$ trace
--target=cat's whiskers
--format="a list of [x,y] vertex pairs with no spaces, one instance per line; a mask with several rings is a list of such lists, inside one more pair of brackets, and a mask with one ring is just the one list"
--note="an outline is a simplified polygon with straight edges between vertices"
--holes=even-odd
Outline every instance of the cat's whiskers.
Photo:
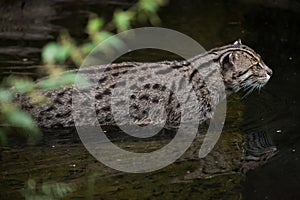
[[261,88],[266,84],[262,84],[256,81],[254,82],[247,81],[247,82],[241,84],[241,90],[242,88],[244,92],[245,90],[246,94],[241,98],[243,99],[245,98],[255,90],[257,89],[260,93]]

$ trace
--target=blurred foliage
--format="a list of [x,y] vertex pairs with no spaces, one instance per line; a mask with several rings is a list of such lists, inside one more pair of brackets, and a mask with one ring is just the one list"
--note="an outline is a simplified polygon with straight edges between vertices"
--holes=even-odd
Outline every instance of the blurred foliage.
[[33,179],[29,179],[27,182],[27,186],[26,187],[22,192],[22,193],[26,200],[50,200],[61,199],[67,196],[69,193],[73,192],[73,188],[71,186],[64,183],[48,182],[50,183],[42,183],[41,187],[37,187],[37,183]]
[[83,44],[77,44],[73,38],[72,38],[67,30],[62,30],[58,38],[57,42],[53,42],[49,43],[43,48],[42,57],[45,64],[60,64],[66,62],[68,59],[76,65],[80,66],[83,60],[97,45],[111,36],[115,33],[125,31],[131,28],[132,24],[141,23],[145,23],[147,22],[155,26],[159,25],[161,21],[157,14],[158,9],[168,3],[168,0],[139,0],[138,2],[127,9],[126,10],[118,9],[114,11],[112,20],[109,22],[105,22],[104,18],[93,15],[91,15],[86,27],[86,33],[88,34],[88,38],[86,40]]
[[[50,90],[72,84],[76,76],[76,72],[63,73],[65,68],[63,66],[66,62],[71,62],[78,66],[80,66],[85,57],[100,43],[111,36],[115,33],[127,30],[131,28],[132,24],[139,23],[143,24],[147,22],[155,26],[159,25],[160,19],[157,14],[158,9],[168,3],[168,0],[140,0],[126,10],[116,9],[113,14],[111,21],[107,22],[102,18],[94,15],[90,16],[85,30],[88,36],[82,44],[77,44],[66,29],[61,31],[56,42],[51,42],[45,45],[42,51],[42,59],[46,69],[44,73],[47,77],[40,80],[37,83],[33,80],[28,78],[11,76],[5,78],[0,85],[0,145],[7,145],[7,140],[6,136],[8,132],[14,132],[14,127],[21,128],[22,132],[26,133],[28,137],[28,144],[34,144],[40,139],[40,132],[32,117],[29,114],[22,110],[16,99],[16,94],[28,96],[32,104],[41,103],[50,103],[43,94],[42,90]],[[115,46],[121,45],[120,41],[115,41]],[[83,79],[80,79],[83,83],[87,82]]]
[[19,78],[11,76],[4,79],[1,84],[0,91],[0,114],[1,112],[0,119],[1,123],[0,134],[0,139],[1,145],[7,145],[7,142],[5,133],[13,130],[11,126],[21,128],[25,131],[30,132],[28,135],[28,144],[35,144],[40,137],[39,130],[31,116],[20,108],[18,104],[13,100],[16,93],[20,94],[24,94],[26,93],[30,96],[34,96],[36,100],[42,101],[44,99],[34,88],[34,83],[31,79]]

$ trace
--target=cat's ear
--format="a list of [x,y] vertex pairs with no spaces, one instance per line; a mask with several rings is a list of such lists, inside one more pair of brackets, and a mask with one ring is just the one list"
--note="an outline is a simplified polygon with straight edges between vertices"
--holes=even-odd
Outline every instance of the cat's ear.
[[235,66],[235,64],[239,58],[238,54],[235,52],[233,52],[229,54],[229,63],[233,66]]
[[241,39],[239,39],[235,41],[234,44],[235,45],[242,45]]

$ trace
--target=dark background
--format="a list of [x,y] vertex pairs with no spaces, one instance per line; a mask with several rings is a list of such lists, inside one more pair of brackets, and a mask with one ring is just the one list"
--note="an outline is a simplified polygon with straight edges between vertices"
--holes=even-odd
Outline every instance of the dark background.
[[[173,29],[188,35],[200,43],[204,48],[208,49],[230,43],[238,38],[261,54],[264,61],[273,70],[274,74],[269,82],[260,94],[255,93],[241,102],[247,107],[244,116],[244,127],[245,131],[257,128],[263,129],[273,138],[279,149],[279,154],[264,166],[248,173],[243,186],[244,190],[243,199],[300,199],[300,164],[299,153],[300,149],[299,118],[300,113],[299,104],[299,70],[300,60],[299,56],[300,40],[300,2],[293,0],[276,0],[270,1],[248,0],[236,1],[218,0],[212,1],[206,0],[173,0],[159,12],[162,22],[162,27]],[[66,28],[78,41],[82,41],[86,36],[84,30],[88,16],[92,13],[96,13],[110,20],[112,11],[117,7],[125,8],[130,5],[130,1],[93,1],[43,0],[45,1],[34,0],[22,1],[16,0],[14,1],[1,1],[0,6],[0,68],[1,78],[11,74],[26,75],[38,77],[35,70],[42,68],[40,56],[41,48],[49,41],[54,41],[61,28]],[[145,54],[132,54],[137,60],[141,55],[145,60]],[[157,59],[168,58],[163,55],[154,53]]]

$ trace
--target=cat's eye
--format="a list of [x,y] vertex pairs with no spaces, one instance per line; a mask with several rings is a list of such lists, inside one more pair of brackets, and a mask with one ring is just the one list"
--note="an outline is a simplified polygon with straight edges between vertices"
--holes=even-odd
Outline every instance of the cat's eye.
[[258,62],[255,66],[257,67],[255,68],[261,69],[264,67],[259,63]]

